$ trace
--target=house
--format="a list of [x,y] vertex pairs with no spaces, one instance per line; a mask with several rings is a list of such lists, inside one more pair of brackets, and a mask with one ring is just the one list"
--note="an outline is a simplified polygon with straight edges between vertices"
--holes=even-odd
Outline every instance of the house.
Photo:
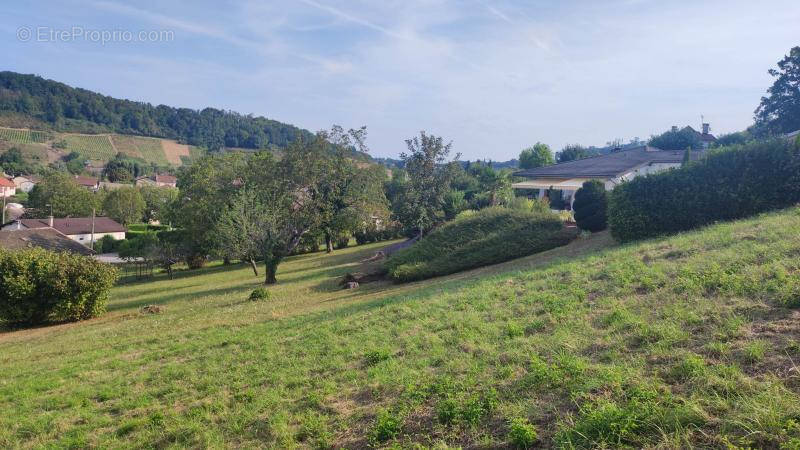
[[[642,146],[558,164],[515,172],[514,175],[528,179],[512,185],[513,189],[530,190],[538,190],[538,198],[544,197],[548,189],[560,190],[563,198],[572,204],[574,194],[585,181],[594,179],[602,181],[608,191],[617,185],[638,176],[682,166],[685,151],[666,151],[650,146]],[[699,159],[703,151],[692,151],[689,156],[693,160]]]
[[[51,217],[46,219],[20,219],[3,226],[1,230],[14,230],[35,229],[52,228],[65,235],[75,241],[88,245],[92,242],[93,219],[91,217],[81,218],[63,218],[55,219]],[[96,217],[94,220],[94,243],[106,236],[110,236],[117,240],[125,239],[125,235],[126,231],[125,227],[112,219],[107,217]]]
[[4,177],[0,177],[0,197],[13,197],[16,193],[16,185],[10,180]]
[[76,175],[75,178],[76,183],[92,191],[97,191],[99,188],[99,179],[91,177],[85,176],[80,176]]
[[95,254],[95,252],[52,228],[38,228],[36,229],[27,229],[0,231],[0,248],[11,251],[37,247],[52,251],[61,252],[69,252],[87,256]]
[[788,133],[785,134],[784,137],[789,140],[800,139],[800,130],[798,130]]
[[33,176],[32,175],[24,176],[21,175],[14,178],[12,180],[18,190],[26,193],[30,192],[33,188],[39,181],[39,177]]
[[171,187],[177,187],[177,177],[170,175],[163,175],[155,174],[157,175],[146,177],[140,177],[136,179],[136,186],[146,186]]

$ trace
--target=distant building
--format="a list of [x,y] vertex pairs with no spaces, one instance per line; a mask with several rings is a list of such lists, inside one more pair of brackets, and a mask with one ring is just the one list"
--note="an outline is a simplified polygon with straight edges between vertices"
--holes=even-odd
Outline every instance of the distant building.
[[[42,219],[19,219],[2,227],[2,230],[14,230],[35,229],[52,228],[78,242],[89,245],[92,239],[92,217],[85,218],[62,218],[56,219],[52,218]],[[96,217],[94,220],[94,241],[96,242],[105,236],[110,236],[117,240],[125,239],[125,235],[126,231],[125,227],[112,219],[107,217]]]
[[16,185],[10,180],[4,177],[0,177],[0,197],[13,197],[16,193]]
[[95,252],[52,228],[48,228],[27,229],[0,231],[0,248],[12,251],[38,247],[51,251],[76,253],[82,255],[93,255]]
[[140,177],[136,179],[136,186],[147,186],[172,187],[177,187],[177,177],[170,175],[157,175],[159,174],[147,177]]
[[76,183],[92,191],[97,191],[99,188],[99,179],[91,177],[83,176],[77,176],[76,174],[75,179]]
[[15,177],[12,181],[15,185],[18,191],[29,193],[38,182],[39,178],[35,176],[30,175],[28,176],[19,176]]
[[[513,189],[538,190],[538,198],[544,197],[549,189],[561,190],[563,199],[571,205],[575,193],[585,181],[596,179],[604,183],[606,189],[611,190],[616,185],[639,176],[681,166],[685,151],[666,151],[647,145],[608,154],[515,172],[515,176],[527,178],[527,180],[512,185]],[[698,159],[702,151],[692,151],[689,156],[693,160]]]

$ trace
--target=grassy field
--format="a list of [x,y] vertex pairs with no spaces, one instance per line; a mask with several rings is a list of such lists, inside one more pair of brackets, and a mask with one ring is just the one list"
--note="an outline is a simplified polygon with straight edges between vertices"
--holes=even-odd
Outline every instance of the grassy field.
[[[375,251],[378,245],[293,257],[281,266],[270,301],[250,302],[245,299],[259,281],[246,266],[216,266],[166,279],[118,286],[106,316],[87,322],[3,333],[0,342],[0,447],[310,447],[423,446],[504,447],[537,433],[533,445],[545,447],[642,447],[737,446],[798,448],[800,438],[800,209],[794,209],[658,240],[618,247],[604,232],[540,254],[472,271],[405,285],[377,283],[340,291],[336,279]],[[142,314],[138,309],[151,303],[165,306],[162,314]]]

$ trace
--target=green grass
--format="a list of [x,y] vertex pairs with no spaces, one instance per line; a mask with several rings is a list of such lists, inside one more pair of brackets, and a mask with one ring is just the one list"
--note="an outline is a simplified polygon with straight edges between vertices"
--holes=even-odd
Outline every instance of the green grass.
[[390,277],[399,282],[415,281],[498,263],[565,245],[577,236],[577,229],[565,229],[557,215],[504,208],[487,208],[446,223],[421,239],[417,244],[393,254],[386,263],[385,267]]
[[[247,300],[260,281],[246,265],[213,267],[115,288],[107,315],[87,322],[5,333],[0,340],[0,447],[363,447],[367,446],[558,447],[795,447],[800,445],[800,377],[797,370],[800,335],[800,209],[795,209],[643,243],[617,246],[603,233],[577,239],[569,245],[491,267],[410,284],[371,283],[352,290],[339,290],[336,277],[353,269],[381,245],[291,257],[282,265],[268,301]],[[139,308],[152,303],[166,307],[162,314],[141,314]]]

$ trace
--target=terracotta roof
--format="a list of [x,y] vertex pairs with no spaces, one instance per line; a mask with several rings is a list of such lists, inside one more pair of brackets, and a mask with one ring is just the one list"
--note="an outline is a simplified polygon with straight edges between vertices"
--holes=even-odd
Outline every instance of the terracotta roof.
[[169,175],[155,175],[155,181],[159,183],[168,183],[173,184],[177,182],[177,178],[175,176]]
[[[92,225],[92,220],[89,216],[88,218],[63,218],[53,219],[53,228],[66,235],[87,234],[91,233]],[[126,232],[125,227],[112,219],[107,217],[95,217],[95,233],[105,233]],[[20,221],[24,227],[34,229],[45,228],[49,227],[49,219],[46,218],[42,219],[21,219]]]
[[[684,151],[665,151],[651,146],[641,146],[630,149],[552,165],[515,172],[515,176],[534,178],[613,178],[621,175],[637,167],[654,163],[663,163],[676,164],[682,162]],[[699,158],[699,152],[695,151],[691,153],[693,159]]]
[[95,253],[92,250],[66,236],[54,229],[50,228],[42,228],[38,229],[27,229],[0,231],[0,248],[8,250],[20,250],[28,248],[38,247],[53,251],[64,252],[71,252],[86,255],[91,255]]
[[75,176],[75,180],[79,185],[86,186],[96,186],[98,183],[98,179],[92,178],[93,177],[81,176]]
[[0,177],[0,187],[3,187],[16,188],[16,185],[11,181],[3,177]]

